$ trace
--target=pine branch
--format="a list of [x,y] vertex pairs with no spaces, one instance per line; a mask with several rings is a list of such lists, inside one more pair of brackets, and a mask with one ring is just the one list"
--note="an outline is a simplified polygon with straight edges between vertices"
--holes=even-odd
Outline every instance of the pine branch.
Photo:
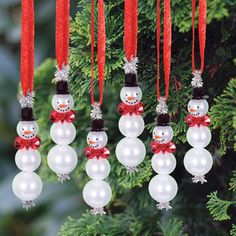
[[231,230],[230,231],[230,235],[232,236],[236,236],[236,225],[234,224],[233,223]]
[[234,193],[236,190],[236,171],[235,169],[232,173],[233,175],[230,180],[229,186],[229,190],[232,190]]

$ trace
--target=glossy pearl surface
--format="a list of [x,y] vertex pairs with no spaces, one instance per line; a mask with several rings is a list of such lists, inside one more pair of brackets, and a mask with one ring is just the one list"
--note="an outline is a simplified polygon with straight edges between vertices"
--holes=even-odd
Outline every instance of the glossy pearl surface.
[[108,139],[107,134],[103,131],[92,131],[88,133],[87,137],[87,141],[88,145],[94,149],[100,149],[105,147],[108,141]]
[[140,88],[138,87],[124,87],[121,89],[120,96],[120,97],[123,103],[125,103],[127,105],[135,105],[141,101],[142,97],[142,92]]
[[17,125],[17,134],[22,138],[28,140],[36,137],[36,136],[38,132],[38,125],[36,121],[19,121]]
[[167,143],[171,141],[173,137],[173,130],[171,126],[156,126],[153,130],[152,135],[153,133],[153,139],[157,142],[163,144]]
[[188,106],[188,110],[190,113],[192,115],[196,117],[201,117],[207,114],[209,108],[208,101],[207,103],[206,99],[202,99],[196,100],[198,99],[193,99],[189,101]]
[[57,111],[57,112],[64,113],[69,111],[73,108],[74,102],[72,96],[69,94],[57,94],[55,95],[54,95],[52,99],[52,103],[53,109]]

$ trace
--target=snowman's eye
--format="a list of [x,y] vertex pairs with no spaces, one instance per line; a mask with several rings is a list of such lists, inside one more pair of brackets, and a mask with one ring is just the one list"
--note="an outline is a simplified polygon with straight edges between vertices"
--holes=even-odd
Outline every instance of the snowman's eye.
[[96,138],[97,141],[100,139]]
[[127,93],[126,96],[128,96]]
[[135,94],[138,96],[138,93]]
[[22,128],[22,131],[24,131],[24,128]]
[[32,129],[35,130],[34,126]]
[[199,108],[199,106],[196,107]]
[[59,101],[56,103],[59,104]]
[[162,135],[164,135],[164,132],[162,132]]
[[69,104],[70,102],[68,99],[67,103]]

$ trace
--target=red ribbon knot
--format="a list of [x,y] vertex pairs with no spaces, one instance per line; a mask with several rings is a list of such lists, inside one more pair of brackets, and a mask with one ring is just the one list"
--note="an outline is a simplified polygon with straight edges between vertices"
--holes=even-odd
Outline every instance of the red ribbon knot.
[[16,149],[21,149],[26,148],[28,150],[30,148],[35,149],[33,150],[37,150],[40,147],[41,141],[39,137],[36,137],[32,139],[26,140],[18,136],[15,140],[14,145]]
[[124,103],[120,103],[118,107],[118,113],[121,115],[125,115],[129,114],[131,115],[133,114],[138,115],[142,115],[142,114],[144,111],[144,107],[142,103],[140,102],[135,105],[128,105]]
[[209,126],[211,123],[210,117],[206,115],[201,117],[195,117],[191,115],[187,115],[189,116],[186,116],[185,121],[189,127],[192,127],[196,125],[199,127],[201,126],[199,125],[205,126]]
[[172,142],[167,143],[165,144],[161,144],[157,142],[153,141],[154,142],[151,142],[150,146],[153,152],[154,153],[156,154],[162,152],[164,154],[165,152],[172,153],[176,151],[176,145]]
[[102,158],[106,159],[109,158],[110,154],[110,152],[108,148],[106,147],[105,147],[101,149],[94,149],[90,147],[86,147],[88,148],[85,148],[84,152],[86,155],[88,159],[98,158],[96,159]]
[[69,111],[65,113],[61,113],[54,110],[53,110],[50,115],[50,118],[51,122],[56,123],[60,121],[63,123],[65,122],[65,121],[69,123],[73,123],[75,120],[75,112],[72,110]]

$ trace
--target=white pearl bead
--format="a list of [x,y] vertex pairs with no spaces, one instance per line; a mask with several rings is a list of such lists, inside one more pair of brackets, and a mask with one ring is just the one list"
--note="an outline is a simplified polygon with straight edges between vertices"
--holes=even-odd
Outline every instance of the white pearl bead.
[[41,161],[41,157],[39,152],[37,150],[29,149],[28,150],[24,148],[25,149],[18,150],[15,156],[15,161],[18,168],[23,171],[28,172],[32,172],[36,170],[40,165]]
[[209,107],[208,102],[204,99],[193,99],[189,101],[188,106],[188,110],[190,113],[192,115],[196,117],[201,117],[207,114]]
[[23,201],[32,201],[36,199],[41,193],[43,185],[42,186],[42,182],[40,178],[36,173],[32,172],[21,172],[17,174],[13,180],[12,185],[12,187],[13,191],[17,198],[18,198]]
[[121,97],[122,102],[128,105],[135,105],[141,101],[142,97],[142,92],[140,88],[138,87],[123,87],[121,90],[120,95],[120,99]]
[[211,155],[206,149],[202,148],[192,148],[185,154],[184,161],[184,165],[187,171],[194,176],[203,176],[209,172],[212,167],[213,163],[213,159]]
[[146,154],[146,150],[144,145],[142,141],[140,139],[136,138],[127,138],[127,137],[120,140],[121,141],[117,144],[116,151],[116,156],[119,162],[125,166],[130,167],[135,167],[139,165],[144,159]]
[[38,125],[36,121],[19,121],[17,125],[17,133],[21,138],[25,139],[29,140],[27,139],[31,139],[35,137],[36,137],[36,136],[38,132]]
[[52,139],[56,144],[61,145],[67,145],[71,143],[72,143],[76,136],[76,130],[73,124],[71,123],[63,122],[65,123],[58,122],[57,123],[53,123],[52,127],[51,125],[50,134]]
[[53,96],[52,101],[52,105],[54,109],[55,110],[61,113],[64,113],[69,111],[73,108],[74,102],[72,96],[69,94],[57,94]]
[[69,146],[63,146],[57,145],[51,149],[48,154],[48,158],[47,161],[49,166],[51,170],[57,174],[68,174],[73,171],[77,164],[77,155],[73,148]]
[[173,137],[173,130],[171,126],[156,126],[153,130],[152,135],[153,133],[153,139],[159,143],[163,144],[167,143],[171,141]]
[[156,173],[161,174],[169,174],[174,171],[174,170],[176,166],[176,161],[175,156],[171,153],[158,153],[153,155],[151,163],[152,167]]
[[112,196],[112,192],[110,187],[109,184],[102,180],[90,180],[85,186],[83,190],[83,197],[85,202],[90,206],[94,208],[102,208],[107,205],[110,201]]
[[211,140],[211,133],[208,127],[200,126],[201,127],[193,126],[195,127],[190,127],[187,132],[187,140],[189,144],[193,147],[197,147],[202,148],[206,147],[210,142]]
[[158,202],[159,202],[165,203],[171,201],[176,196],[178,189],[177,183],[176,182],[174,178],[169,175],[155,175],[151,180],[148,187],[149,192],[152,198]]
[[107,178],[110,172],[110,165],[108,161],[108,160],[101,158],[98,159],[94,158],[89,160],[88,160],[86,164],[86,172],[88,176],[92,179],[101,180]]
[[107,135],[105,131],[92,131],[88,133],[87,137],[87,141],[88,145],[94,149],[101,149],[105,147],[108,141],[108,139]]
[[121,116],[119,122],[119,129],[122,134],[127,137],[137,137],[142,134],[142,133],[144,129],[144,122],[142,116],[132,115],[133,116],[127,115],[123,115],[125,116]]

